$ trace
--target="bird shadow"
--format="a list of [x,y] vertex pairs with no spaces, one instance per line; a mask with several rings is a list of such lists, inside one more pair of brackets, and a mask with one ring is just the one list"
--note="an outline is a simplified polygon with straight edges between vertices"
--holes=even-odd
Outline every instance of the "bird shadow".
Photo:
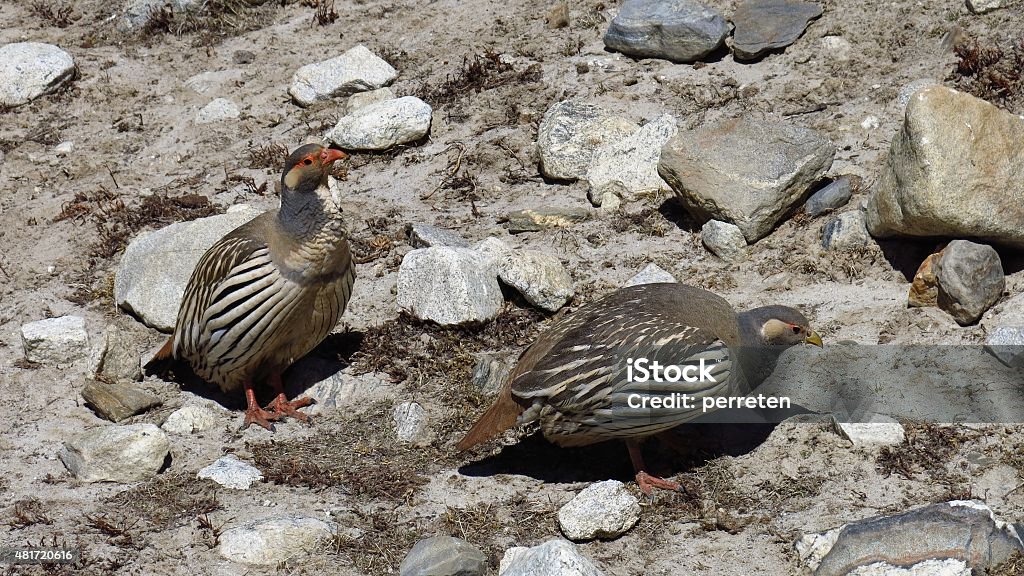
[[[507,474],[521,475],[545,482],[558,483],[593,482],[612,478],[626,481],[634,477],[634,471],[624,442],[610,441],[578,448],[561,448],[547,441],[539,431],[512,445],[506,446],[498,453],[459,467],[459,473],[466,476],[479,477]],[[735,424],[704,423],[683,425],[653,437],[642,446],[647,471],[657,476],[667,477],[691,471],[723,455],[738,456],[750,452],[766,440],[776,425],[771,423]]]

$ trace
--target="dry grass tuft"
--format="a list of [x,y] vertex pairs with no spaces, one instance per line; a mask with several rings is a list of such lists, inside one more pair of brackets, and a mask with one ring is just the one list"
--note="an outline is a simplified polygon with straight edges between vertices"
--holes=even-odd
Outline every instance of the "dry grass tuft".
[[452,74],[447,75],[445,81],[435,86],[424,86],[420,91],[423,99],[437,106],[451,105],[472,94],[494,89],[513,82],[520,83],[537,83],[541,77],[541,67],[534,65],[517,73],[511,64],[503,61],[500,54],[490,51],[481,54],[464,57],[460,68]]
[[52,520],[47,516],[43,503],[37,498],[32,497],[25,499],[19,500],[14,503],[12,514],[12,518],[8,523],[13,529],[19,529],[38,524],[51,524]]
[[962,444],[967,440],[967,436],[957,428],[927,423],[910,423],[905,426],[906,432],[905,442],[897,446],[887,446],[882,448],[876,461],[879,470],[888,476],[895,473],[912,480],[917,473],[925,473],[932,477],[945,475],[945,468],[952,456],[956,454]]
[[59,1],[54,3],[49,2],[46,0],[32,0],[29,4],[29,10],[32,14],[50,25],[60,28],[67,28],[71,23],[72,6]]
[[186,524],[198,516],[221,509],[221,505],[217,498],[216,491],[210,482],[196,479],[194,473],[177,472],[163,474],[107,499],[106,503],[112,506],[117,519],[112,521],[103,516],[98,516],[117,528],[134,528],[137,523],[143,523],[148,531],[159,531]]
[[1003,46],[999,46],[992,43],[974,40],[957,43],[954,50],[959,59],[954,75],[955,86],[973,95],[1004,107],[1017,114],[1024,113],[1024,36]]
[[269,169],[278,172],[282,171],[289,152],[288,148],[283,145],[272,142],[268,144],[257,146],[250,145],[248,152],[249,161],[248,166],[253,169]]

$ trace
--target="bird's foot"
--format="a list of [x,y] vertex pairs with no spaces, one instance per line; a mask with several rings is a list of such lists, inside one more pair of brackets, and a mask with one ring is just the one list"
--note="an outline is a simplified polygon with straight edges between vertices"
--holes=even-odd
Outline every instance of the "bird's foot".
[[646,495],[651,495],[653,488],[657,488],[674,491],[684,491],[681,485],[676,482],[649,475],[647,472],[641,471],[637,473],[635,478],[639,488]]
[[246,411],[243,425],[240,430],[244,430],[252,424],[256,424],[272,432],[274,431],[272,422],[282,419],[282,415],[275,412],[270,412],[261,408],[257,405],[249,406]]
[[271,403],[265,407],[269,410],[279,419],[286,417],[291,417],[301,421],[308,422],[310,417],[299,411],[299,409],[310,405],[315,402],[307,397],[298,398],[289,402],[284,393],[280,393]]

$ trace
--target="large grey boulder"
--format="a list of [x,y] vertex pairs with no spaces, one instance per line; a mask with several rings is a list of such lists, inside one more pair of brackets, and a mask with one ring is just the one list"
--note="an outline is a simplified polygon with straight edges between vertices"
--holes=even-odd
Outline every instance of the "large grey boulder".
[[411,96],[387,100],[361,107],[339,119],[334,128],[327,133],[326,137],[342,148],[354,150],[385,150],[400,144],[414,142],[422,138],[429,132],[432,118],[432,110],[430,106],[418,98]]
[[1024,145],[1024,119],[965,93],[939,86],[918,90],[910,99],[902,127],[892,142],[887,162],[867,207],[867,227],[873,236],[951,237],[983,239],[1020,248],[1024,246]]
[[486,570],[486,558],[482,552],[467,541],[449,536],[436,536],[418,541],[403,560],[399,569],[399,576],[482,576]]
[[114,301],[119,308],[137,317],[148,326],[167,332],[173,330],[185,288],[198,261],[209,247],[230,231],[260,214],[258,210],[246,205],[238,205],[225,214],[172,224],[159,230],[136,237],[127,247],[115,274]]
[[322,541],[329,539],[335,531],[335,526],[320,519],[295,515],[288,515],[254,522],[227,530],[222,533],[216,550],[223,558],[241,563],[266,566],[274,566],[289,559],[305,555],[316,550]]
[[811,185],[829,169],[835,154],[835,147],[827,138],[813,130],[779,122],[744,117],[722,121],[693,130],[681,131],[663,147],[658,172],[677,194],[685,208],[700,220],[715,219],[733,223],[740,228],[749,244],[768,234],[791,209],[805,198]]
[[59,453],[60,460],[76,478],[84,482],[129,482],[141,480],[154,476],[162,468],[169,453],[169,442],[165,433],[153,424],[146,423],[121,426],[115,425],[92,429],[66,442]]
[[576,546],[566,540],[554,539],[533,547],[514,547],[507,550],[501,560],[498,572],[499,576],[601,576],[602,572],[577,550]]
[[643,58],[661,58],[677,62],[694,62],[711,53],[721,45],[729,29],[723,17],[716,10],[692,0],[625,0],[604,37],[605,46],[628,55]]
[[774,49],[783,48],[793,43],[802,35],[810,20],[821,16],[823,8],[814,3],[789,0],[749,0],[739,5],[731,19],[735,27],[733,39],[733,52],[737,60],[753,60]]
[[358,45],[338,56],[324,61],[302,66],[293,76],[289,93],[299,106],[308,106],[318,101],[340,96],[347,96],[357,92],[374,90],[390,84],[398,75],[397,71],[388,63],[374,54],[364,46]]
[[938,289],[937,298],[938,307],[949,313],[960,325],[967,325],[976,322],[986,310],[1000,298],[1005,287],[1005,278],[1001,261],[997,252],[990,246],[979,244],[964,240],[953,240],[942,252],[935,264],[935,274]]
[[537,143],[542,174],[550,179],[572,181],[584,176],[597,149],[607,144],[619,141],[639,130],[636,124],[613,114],[596,105],[574,100],[556,102],[544,114],[539,125]]
[[0,45],[0,106],[13,107],[25,104],[45,94],[55,91],[75,76],[76,67],[71,55],[60,48],[50,44],[34,42],[23,42]]
[[432,247],[410,251],[405,255],[399,269],[397,284],[397,303],[400,310],[420,319],[433,321],[443,325],[449,325],[490,320],[497,316],[504,301],[498,281],[497,270],[493,261],[468,248],[442,247]]

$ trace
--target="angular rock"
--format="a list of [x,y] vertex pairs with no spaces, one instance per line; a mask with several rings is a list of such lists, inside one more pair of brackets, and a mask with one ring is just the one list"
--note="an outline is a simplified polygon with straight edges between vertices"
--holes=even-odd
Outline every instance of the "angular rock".
[[823,229],[822,245],[826,250],[835,251],[845,251],[866,246],[870,240],[866,227],[864,214],[860,209],[836,215],[827,222]]
[[142,379],[142,371],[139,361],[139,355],[134,340],[126,334],[114,324],[109,324],[105,330],[102,340],[91,352],[89,374],[94,375],[104,375],[111,379],[136,381]]
[[228,454],[218,459],[198,472],[197,478],[211,480],[225,487],[240,490],[247,490],[255,483],[263,479],[263,473],[257,468],[240,460],[234,454]]
[[650,263],[625,283],[623,287],[645,284],[677,282],[673,275],[660,267],[656,264]]
[[84,482],[129,482],[143,480],[156,475],[164,465],[169,453],[169,444],[166,434],[153,424],[146,423],[121,426],[113,425],[92,429],[65,443],[59,454],[61,461],[76,478]]
[[715,219],[733,223],[740,228],[749,244],[769,234],[794,205],[802,201],[808,189],[830,168],[836,149],[828,139],[813,130],[777,122],[742,117],[679,133],[664,146],[658,168],[659,173],[674,190],[686,208],[700,220]]
[[743,259],[746,255],[747,240],[738,226],[717,220],[709,220],[702,226],[701,233],[702,242],[707,249],[720,258],[728,262],[735,262]]
[[472,375],[472,382],[475,388],[487,396],[495,396],[503,386],[509,375],[513,366],[506,356],[494,353],[477,353]]
[[920,265],[913,278],[908,295],[908,307],[932,307],[937,306],[938,284],[935,274],[936,263],[941,256],[941,251],[930,255]]
[[399,576],[482,576],[486,570],[486,558],[482,552],[467,541],[449,536],[436,536],[418,541],[403,560],[399,569]]
[[663,115],[629,136],[596,149],[584,176],[590,188],[589,194],[592,201],[608,192],[613,192],[626,199],[639,192],[657,192],[668,187],[658,173],[658,165],[662,148],[678,131],[675,118],[670,115]]
[[[986,505],[974,501],[950,501],[926,506],[892,516],[871,518],[850,523],[825,533],[804,535],[795,545],[801,560],[810,571],[819,576],[845,575],[860,567],[882,562],[894,566],[911,566],[927,559],[942,560],[949,559],[967,561],[971,568],[982,571],[1004,561],[1015,551],[1024,551],[1024,546],[1011,525],[997,520]],[[932,574],[936,572],[917,572],[921,574]]]
[[356,150],[385,150],[397,145],[418,141],[429,132],[432,116],[432,108],[427,104],[413,95],[400,98],[383,101],[360,108],[339,119],[335,127],[326,134],[327,138],[342,148]]
[[590,540],[596,538],[615,538],[623,534],[633,527],[639,519],[641,510],[637,499],[625,489],[624,483],[614,480],[608,480],[592,484],[580,492],[569,502],[559,509],[558,518],[562,532],[571,540]]
[[121,309],[137,317],[148,326],[167,332],[173,329],[184,290],[198,261],[208,248],[228,232],[257,216],[260,212],[246,205],[239,205],[225,214],[172,224],[159,230],[136,237],[127,247],[115,274],[114,293],[115,304]]
[[468,248],[433,247],[410,251],[405,255],[399,269],[397,284],[397,302],[399,309],[423,320],[430,320],[442,325],[449,325],[491,320],[499,313],[504,300],[497,279],[497,270],[493,262]]
[[557,180],[574,181],[585,174],[597,149],[604,145],[619,141],[637,131],[638,127],[630,121],[613,115],[596,105],[571,100],[554,103],[544,114],[539,126],[537,143],[540,161],[540,170],[544,176]]
[[1024,119],[977,98],[945,87],[936,86],[920,90],[910,99],[902,128],[892,142],[887,162],[867,206],[867,227],[874,237],[902,236],[978,238],[1019,248],[1024,247],[1024,148],[1018,144],[1024,140]]
[[966,325],[976,322],[986,310],[1000,298],[1005,287],[1005,279],[1000,258],[993,247],[964,240],[954,240],[948,244],[937,261],[935,274],[938,285],[937,301],[938,307],[952,315],[959,324]]
[[507,227],[509,232],[513,234],[523,232],[528,232],[556,228],[567,228],[590,219],[592,214],[589,209],[549,206],[542,206],[535,209],[525,209],[509,213],[507,217]]
[[495,237],[491,236],[484,239],[474,244],[472,249],[490,265],[495,266],[495,272],[498,260],[513,249],[505,242]]
[[33,42],[24,42],[0,45],[0,106],[13,107],[25,104],[41,96],[56,90],[75,77],[76,67],[71,55],[58,47],[50,44]]
[[459,247],[466,248],[470,246],[469,242],[456,233],[451,231],[427,224],[419,223],[406,224],[405,231],[409,244],[414,248],[423,248],[435,246]]
[[220,536],[217,551],[222,557],[235,562],[256,565],[273,566],[292,558],[300,557],[316,550],[322,541],[331,538],[336,528],[334,524],[315,518],[292,515],[266,519],[224,531]]
[[116,382],[106,382],[98,380],[89,380],[81,392],[83,399],[90,405],[99,416],[113,422],[119,422],[134,415],[139,414],[162,403],[160,398],[144,390],[139,389],[133,386]]
[[551,312],[557,311],[571,299],[574,293],[571,277],[558,258],[536,250],[521,250],[506,253],[496,261],[498,276],[502,282],[518,291],[530,304]]
[[750,0],[739,5],[731,19],[735,27],[733,41],[734,56],[741,61],[753,60],[774,49],[783,48],[792,44],[802,35],[810,20],[820,17],[823,10],[818,4],[787,0]]
[[553,539],[532,548],[514,547],[506,550],[499,567],[498,576],[602,576],[602,572],[576,549],[572,543],[561,539]]
[[972,13],[979,14],[986,13],[1000,8],[1004,5],[1002,0],[967,0],[967,6]]
[[905,430],[899,422],[886,416],[876,414],[872,416],[868,422],[841,422],[833,416],[832,421],[833,427],[838,434],[851,442],[854,447],[900,445],[905,439]]
[[231,101],[225,98],[217,98],[212,101],[202,108],[197,114],[195,120],[195,124],[207,124],[225,120],[238,118],[240,114],[238,107]]
[[351,113],[361,108],[384,101],[397,98],[391,88],[385,87],[374,90],[352,94],[347,100],[346,105],[346,113]]
[[26,323],[21,328],[21,338],[25,357],[28,361],[46,364],[65,364],[74,362],[89,355],[89,341],[84,319],[78,316],[63,316]]
[[141,28],[149,21],[153,12],[169,7],[173,13],[180,13],[197,4],[197,0],[133,0],[126,8],[118,26],[122,31],[129,31]]
[[1024,326],[1000,326],[987,336],[984,347],[1006,365],[1015,368],[1024,368]]
[[390,84],[398,75],[397,71],[389,64],[362,45],[358,45],[336,57],[325,61],[303,66],[294,74],[289,93],[299,106],[308,106],[318,101],[365,91],[374,90]]
[[397,437],[402,441],[415,443],[424,440],[427,431],[426,428],[427,414],[423,407],[419,404],[415,402],[403,402],[393,407],[393,419],[395,423]]
[[725,19],[715,10],[697,2],[689,0],[625,0],[604,37],[605,47],[639,58],[661,58],[682,63],[694,62],[706,56],[721,46],[729,29]]
[[829,211],[838,209],[845,205],[850,199],[852,195],[850,179],[844,176],[837,179],[811,196],[804,205],[804,209],[807,214],[812,217],[816,217]]
[[200,405],[190,405],[178,409],[170,414],[161,426],[166,432],[182,435],[187,435],[208,430],[217,426],[219,419],[217,414],[211,408]]

